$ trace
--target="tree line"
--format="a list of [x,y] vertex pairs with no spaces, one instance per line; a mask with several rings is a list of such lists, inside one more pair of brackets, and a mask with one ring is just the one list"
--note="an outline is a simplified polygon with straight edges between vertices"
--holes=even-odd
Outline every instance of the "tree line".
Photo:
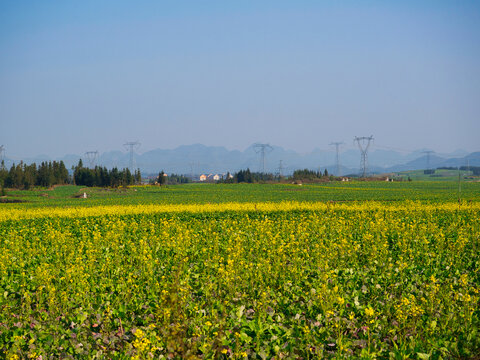
[[[225,178],[218,182],[225,183],[253,183],[264,182],[281,181],[286,179],[285,177],[278,174],[267,173],[259,172],[253,172],[248,168],[245,170],[241,170],[235,173],[231,176],[228,172]],[[301,170],[295,170],[292,176],[287,177],[293,180],[304,180],[327,179],[331,180],[333,178],[328,172],[326,168],[323,173],[320,171],[315,171],[307,169],[303,169]]]
[[114,187],[137,184],[141,182],[141,174],[139,169],[132,174],[128,168],[120,170],[115,167],[110,170],[104,167],[96,167],[91,169],[84,167],[81,158],[78,164],[72,168],[73,172],[71,176],[63,161],[43,162],[39,165],[35,163],[28,165],[22,162],[16,165],[14,163],[9,170],[6,169],[3,160],[0,167],[0,186],[4,188],[29,189],[34,186],[50,187],[54,185],[74,184],[83,186]]
[[18,165],[13,164],[9,170],[6,169],[3,160],[0,167],[0,184],[2,187],[23,189],[28,189],[34,186],[38,186],[49,187],[58,184],[66,184],[70,182],[69,173],[63,161],[43,162],[38,166],[34,163],[29,165],[23,163],[22,160]]
[[225,179],[220,180],[219,182],[226,183],[253,183],[269,181],[273,181],[280,180],[281,177],[270,173],[253,172],[252,173],[248,167],[246,170],[241,170],[233,174],[227,173]]
[[101,187],[115,187],[132,185],[141,183],[141,176],[140,169],[135,170],[134,174],[127,168],[120,170],[115,167],[109,170],[105,167],[96,166],[94,169],[90,169],[83,166],[82,160],[80,159],[78,164],[73,171],[73,184],[90,187],[94,186]]
[[164,171],[161,171],[158,176],[150,181],[150,185],[156,184],[154,183],[161,185],[173,185],[189,183],[193,180],[192,179],[184,175],[176,174],[173,173],[167,176]]
[[320,171],[315,171],[307,169],[304,169],[300,170],[295,170],[292,176],[294,180],[306,180],[325,179],[330,178],[330,176],[327,169],[325,169],[323,173]]

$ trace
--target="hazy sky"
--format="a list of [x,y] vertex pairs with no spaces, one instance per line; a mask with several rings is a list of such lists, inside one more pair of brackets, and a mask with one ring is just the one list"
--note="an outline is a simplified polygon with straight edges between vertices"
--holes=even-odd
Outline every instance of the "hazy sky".
[[200,143],[242,150],[254,142],[266,142],[303,152],[317,148],[328,149],[331,141],[345,141],[351,148],[353,137],[374,135],[377,147],[407,149],[429,148],[441,152],[460,148],[470,151],[480,151],[480,1],[420,1],[245,1],[32,1],[0,1],[0,143],[6,146],[8,156],[19,158],[41,154],[56,156],[93,150],[122,150],[123,142],[137,140],[143,144],[138,152],[159,148],[172,148],[184,144]]

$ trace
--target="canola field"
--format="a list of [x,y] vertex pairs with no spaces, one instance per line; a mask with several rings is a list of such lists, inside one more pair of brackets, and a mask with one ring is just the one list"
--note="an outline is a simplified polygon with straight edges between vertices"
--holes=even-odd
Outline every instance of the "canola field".
[[361,358],[400,359],[474,359],[480,352],[480,201],[440,201],[433,195],[434,201],[356,201],[347,203],[311,201],[248,201],[189,203],[114,204],[83,206],[69,203],[67,207],[8,204],[0,208],[0,358],[15,359],[85,358],[126,359],[273,359]]

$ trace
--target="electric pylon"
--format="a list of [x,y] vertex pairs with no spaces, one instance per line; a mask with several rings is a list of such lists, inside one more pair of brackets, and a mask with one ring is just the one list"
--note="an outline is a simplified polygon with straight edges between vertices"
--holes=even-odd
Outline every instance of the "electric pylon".
[[353,142],[357,142],[359,148],[361,153],[361,159],[360,166],[362,174],[362,177],[366,177],[368,164],[368,157],[367,153],[370,146],[370,143],[374,140],[373,136],[369,136],[371,137],[355,137]]
[[98,157],[98,151],[87,151],[85,153],[88,163],[88,165],[90,169],[94,169],[96,165],[96,161]]
[[430,170],[430,155],[435,152],[434,151],[429,150],[421,152],[426,154],[426,161],[427,165],[426,169],[429,170]]
[[283,171],[284,167],[283,164],[283,160],[279,160],[279,162],[278,173],[279,177],[283,177]]
[[341,176],[340,164],[339,155],[339,149],[340,145],[345,144],[342,142],[333,142],[329,144],[331,145],[335,145],[336,149],[336,176]]
[[135,168],[134,151],[134,150],[139,148],[140,144],[140,142],[136,141],[134,142],[128,142],[124,144],[124,145],[130,153],[130,157],[129,166],[130,171],[132,174]]
[[189,163],[190,169],[190,174],[192,182],[193,182],[194,175],[195,163],[196,162],[191,162]]
[[273,147],[268,144],[265,144],[258,143],[254,144],[255,153],[260,153],[260,161],[262,173],[265,173],[265,155],[273,150]]

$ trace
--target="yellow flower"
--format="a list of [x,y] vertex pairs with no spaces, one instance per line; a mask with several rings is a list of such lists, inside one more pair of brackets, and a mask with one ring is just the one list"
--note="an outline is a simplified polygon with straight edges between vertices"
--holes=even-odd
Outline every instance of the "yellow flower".
[[365,309],[365,314],[370,317],[373,317],[374,315],[374,311],[370,306]]

